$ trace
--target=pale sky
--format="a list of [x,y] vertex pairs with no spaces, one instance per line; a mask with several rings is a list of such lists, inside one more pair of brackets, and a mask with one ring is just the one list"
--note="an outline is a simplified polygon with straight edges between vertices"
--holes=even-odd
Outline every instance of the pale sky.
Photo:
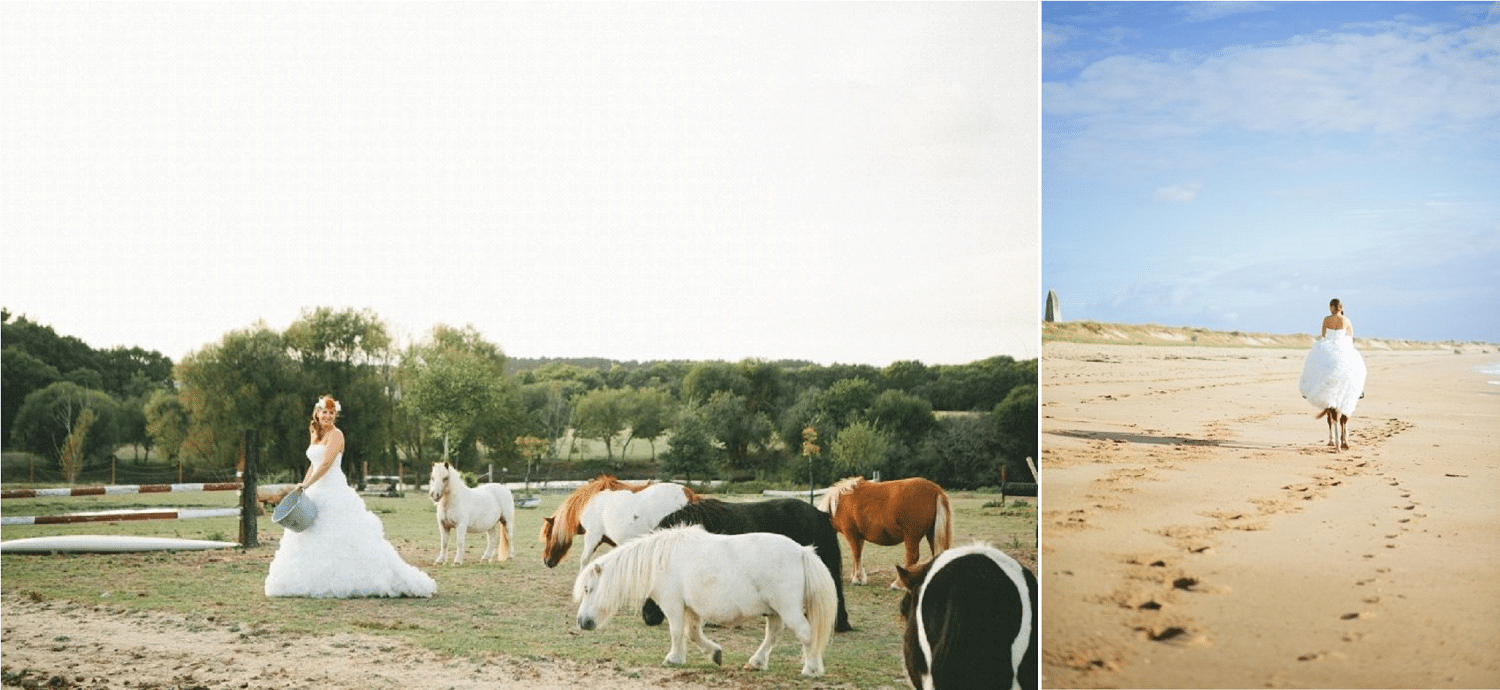
[[142,346],[174,359],[260,321],[282,330],[309,307],[370,308],[410,341],[437,324],[472,325],[513,357],[599,356],[624,360],[782,358],[881,365],[905,358],[952,365],[996,355],[1035,358],[1039,341],[1039,6],[1033,3],[456,3],[80,4],[6,3],[0,36],[0,305],[96,347]]
[[1061,3],[1043,5],[1043,289],[1057,290],[1064,319],[1187,326],[1275,333],[1315,333],[1332,297],[1342,299],[1359,337],[1500,342],[1500,12],[1492,3],[1247,2],[1243,3]]

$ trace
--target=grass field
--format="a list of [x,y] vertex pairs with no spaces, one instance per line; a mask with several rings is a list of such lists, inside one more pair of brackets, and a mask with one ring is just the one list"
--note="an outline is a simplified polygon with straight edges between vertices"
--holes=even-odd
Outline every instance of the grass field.
[[[472,535],[464,566],[431,566],[438,545],[432,504],[422,492],[409,492],[405,498],[366,497],[366,505],[383,519],[387,537],[407,559],[432,574],[440,586],[433,600],[339,600],[267,599],[261,589],[281,529],[264,516],[258,520],[262,546],[254,549],[183,553],[3,555],[3,596],[66,601],[123,610],[158,610],[203,617],[205,625],[226,627],[243,635],[274,635],[280,630],[320,634],[359,632],[405,639],[438,651],[476,659],[500,656],[606,661],[623,670],[658,667],[669,646],[666,628],[645,628],[637,614],[622,613],[601,630],[583,632],[576,627],[570,593],[578,562],[574,553],[551,571],[542,564],[538,536],[542,519],[559,505],[562,495],[545,495],[540,508],[518,511],[514,557],[504,564],[479,564],[484,535]],[[836,634],[825,657],[828,672],[821,683],[856,688],[906,687],[900,658],[899,592],[886,589],[903,554],[901,547],[866,546],[865,559],[871,586],[845,586],[853,632]],[[722,669],[693,647],[682,673],[686,681],[712,687],[772,688],[807,684],[800,676],[800,651],[794,637],[783,632],[766,673],[739,669],[764,634],[759,620],[707,631],[725,649]],[[995,495],[954,493],[955,546],[984,539],[1036,570],[1036,511],[1033,498],[1000,506]],[[198,520],[102,523],[60,526],[6,526],[0,529],[2,539],[61,534],[141,535],[236,541],[238,530],[236,517]],[[0,508],[5,516],[151,507],[232,507],[238,498],[233,492],[6,500]],[[743,495],[725,500],[756,500]],[[845,546],[846,583],[849,559]]]

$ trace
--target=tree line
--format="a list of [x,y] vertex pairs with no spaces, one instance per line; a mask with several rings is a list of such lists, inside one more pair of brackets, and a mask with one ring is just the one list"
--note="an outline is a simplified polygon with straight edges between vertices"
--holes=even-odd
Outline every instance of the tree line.
[[882,367],[783,360],[622,362],[613,360],[511,359],[472,327],[436,326],[417,343],[397,344],[383,321],[370,310],[311,308],[282,332],[261,324],[230,332],[175,364],[158,353],[133,348],[99,351],[30,320],[4,313],[4,438],[8,448],[21,449],[55,462],[69,479],[84,467],[108,461],[126,443],[200,473],[234,467],[243,429],[260,429],[262,465],[298,476],[305,468],[306,427],[314,399],[329,393],[343,402],[340,424],[346,432],[345,470],[354,477],[361,462],[380,473],[446,459],[471,472],[492,461],[522,467],[537,478],[568,462],[568,440],[583,437],[601,442],[607,464],[619,467],[632,444],[648,444],[659,477],[751,479],[827,483],[845,475],[925,476],[952,487],[996,485],[1003,465],[1013,480],[1029,479],[1024,458],[1037,456],[1037,361],[995,357],[961,365],[930,365],[908,360]]

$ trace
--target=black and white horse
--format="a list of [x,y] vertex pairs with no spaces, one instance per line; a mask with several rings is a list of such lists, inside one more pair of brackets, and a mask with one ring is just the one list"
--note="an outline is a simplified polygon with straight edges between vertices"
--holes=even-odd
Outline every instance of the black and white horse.
[[904,646],[905,666],[912,685],[920,690],[964,688],[1010,688],[1014,690],[1035,690],[1038,686],[1037,582],[1033,573],[1006,554],[985,544],[946,550],[936,558],[909,569],[897,566],[898,576],[907,591],[900,608],[906,623]]
[[[828,569],[836,584],[837,596],[837,614],[835,630],[841,632],[853,630],[847,614],[841,576],[842,560],[837,531],[833,528],[829,515],[803,500],[789,498],[743,503],[732,503],[706,498],[698,502],[691,503],[664,517],[656,527],[661,529],[685,525],[701,525],[710,533],[730,535],[763,532],[783,535],[804,546],[814,546],[820,559]],[[642,609],[643,620],[649,625],[660,625],[664,615],[654,601],[647,600]]]

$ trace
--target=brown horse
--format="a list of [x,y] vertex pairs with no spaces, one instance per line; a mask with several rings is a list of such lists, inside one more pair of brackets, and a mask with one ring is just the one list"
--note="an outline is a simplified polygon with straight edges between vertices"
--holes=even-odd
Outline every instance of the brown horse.
[[[599,476],[571,493],[550,517],[544,518],[540,539],[544,543],[543,560],[547,568],[555,567],[567,554],[573,542],[573,536],[587,533],[584,523],[585,509],[601,492],[627,491],[638,494],[651,488],[654,492],[669,491],[672,484],[638,483],[626,483],[608,474]],[[657,505],[657,501],[641,507],[648,515],[633,511],[623,529],[632,533],[621,537],[637,536],[634,532],[650,531],[661,518],[688,503],[697,502],[702,497],[686,487],[679,487],[685,500],[666,498],[668,502]],[[589,552],[582,557],[586,560],[599,543],[614,545],[618,541],[602,531],[602,523],[594,528],[600,532],[585,540]],[[643,524],[645,529],[637,529]]]
[[[952,531],[952,513],[948,498],[941,487],[927,479],[912,478],[882,482],[870,482],[858,476],[837,482],[818,502],[818,508],[830,514],[833,525],[849,543],[853,558],[851,584],[866,584],[867,576],[861,561],[863,542],[868,541],[885,547],[904,542],[907,568],[913,567],[920,558],[920,543],[925,537],[934,557],[950,547]],[[890,586],[899,587],[899,579]]]

